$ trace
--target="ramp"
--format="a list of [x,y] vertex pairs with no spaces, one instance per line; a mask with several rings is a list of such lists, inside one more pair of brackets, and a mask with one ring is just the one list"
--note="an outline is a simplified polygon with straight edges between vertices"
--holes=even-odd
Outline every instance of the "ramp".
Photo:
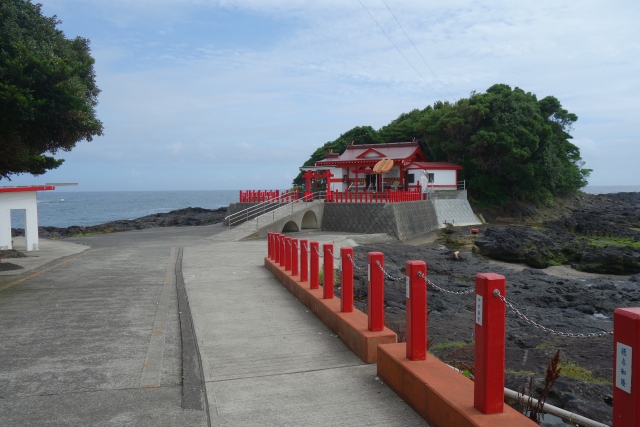
[[298,201],[280,207],[255,218],[249,220],[211,237],[209,239],[215,241],[225,241],[230,242],[239,241],[250,238],[265,237],[268,232],[299,231],[303,229],[321,229],[324,204],[324,200],[316,200],[308,202]]

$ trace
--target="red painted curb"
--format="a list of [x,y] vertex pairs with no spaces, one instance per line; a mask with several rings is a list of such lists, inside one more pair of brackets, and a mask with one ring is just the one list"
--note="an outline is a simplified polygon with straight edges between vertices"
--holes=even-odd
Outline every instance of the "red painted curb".
[[350,312],[340,312],[341,302],[339,298],[323,299],[323,289],[310,289],[309,281],[299,282],[299,276],[292,276],[265,256],[265,267],[270,270],[283,285],[306,306],[358,356],[362,360],[366,363],[375,363],[377,359],[377,349],[379,344],[387,344],[396,343],[397,339],[396,334],[391,330],[385,327],[382,331],[374,332],[368,330],[368,316],[358,310]]
[[534,427],[539,426],[506,404],[503,413],[484,415],[474,407],[474,383],[469,379],[429,354],[426,360],[412,361],[406,357],[406,343],[380,345],[378,349],[378,357],[377,372],[379,377],[401,397],[433,427]]

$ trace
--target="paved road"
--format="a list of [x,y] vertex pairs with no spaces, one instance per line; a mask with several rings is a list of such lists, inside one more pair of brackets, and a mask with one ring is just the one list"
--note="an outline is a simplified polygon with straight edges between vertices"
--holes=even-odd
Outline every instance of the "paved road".
[[[207,425],[205,409],[182,409],[197,406],[182,399],[182,379],[183,363],[176,283],[173,271],[178,247],[196,244],[220,230],[218,226],[155,229],[67,240],[91,246],[81,257],[0,291],[0,425],[5,426],[100,426],[144,426]],[[16,279],[4,276],[0,288]],[[186,348],[187,353],[195,354],[195,348]]]

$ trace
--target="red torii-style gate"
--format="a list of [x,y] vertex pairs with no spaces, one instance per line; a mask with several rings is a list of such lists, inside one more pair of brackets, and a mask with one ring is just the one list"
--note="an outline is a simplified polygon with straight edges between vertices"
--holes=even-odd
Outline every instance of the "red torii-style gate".
[[320,179],[325,178],[327,183],[326,196],[326,200],[331,201],[332,197],[332,194],[330,186],[330,179],[334,176],[328,169],[325,173],[320,173],[316,171],[311,170],[307,170],[302,176],[306,180],[306,184],[305,191],[303,194],[303,200],[313,200],[313,193],[311,190],[311,180]]

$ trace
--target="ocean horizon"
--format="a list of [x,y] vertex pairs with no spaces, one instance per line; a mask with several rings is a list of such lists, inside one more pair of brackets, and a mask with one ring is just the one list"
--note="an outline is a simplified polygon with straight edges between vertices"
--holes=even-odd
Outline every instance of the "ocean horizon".
[[[182,191],[67,191],[55,191],[37,192],[39,222],[39,226],[53,226],[62,228],[74,225],[83,226],[97,225],[111,221],[133,219],[157,213],[164,213],[175,210],[191,207],[198,207],[208,209],[216,209],[222,207],[227,207],[230,203],[238,201],[239,190],[204,190]],[[640,185],[635,186],[586,186],[582,191],[592,194],[602,194],[622,192],[640,192]],[[12,211],[12,228],[24,228],[23,214],[19,211]]]

